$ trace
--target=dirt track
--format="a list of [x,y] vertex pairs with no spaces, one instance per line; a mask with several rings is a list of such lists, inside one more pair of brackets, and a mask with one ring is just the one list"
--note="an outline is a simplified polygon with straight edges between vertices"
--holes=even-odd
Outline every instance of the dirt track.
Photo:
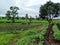
[[48,27],[48,29],[45,36],[44,45],[60,45],[60,42],[55,41],[53,35],[53,30],[52,29],[53,25],[51,23]]

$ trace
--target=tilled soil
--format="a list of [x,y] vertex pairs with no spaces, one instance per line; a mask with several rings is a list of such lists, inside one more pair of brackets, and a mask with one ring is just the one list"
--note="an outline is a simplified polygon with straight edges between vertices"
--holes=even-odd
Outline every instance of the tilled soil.
[[53,32],[52,27],[53,25],[50,24],[48,27],[48,29],[45,36],[44,45],[60,45],[60,42],[55,41],[53,36]]

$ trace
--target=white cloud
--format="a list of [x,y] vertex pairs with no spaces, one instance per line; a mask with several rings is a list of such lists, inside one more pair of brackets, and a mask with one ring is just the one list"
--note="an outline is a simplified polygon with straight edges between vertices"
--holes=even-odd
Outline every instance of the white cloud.
[[[48,1],[50,0],[1,0],[0,3],[0,12],[3,12],[1,14],[5,15],[4,14],[8,9],[9,11],[9,7],[12,6],[18,6],[20,8],[19,13],[19,15],[24,15],[24,17],[27,12],[29,15],[29,16],[32,15],[34,16],[39,14],[39,7],[44,4]],[[51,0],[54,2],[60,2],[60,0]]]
[[24,16],[27,12],[30,16],[30,14],[33,15],[38,15],[40,6],[45,3],[47,3],[45,2],[49,0],[15,0],[16,2],[16,7],[17,5],[20,9],[20,14],[22,9],[23,12],[21,13],[24,13]]

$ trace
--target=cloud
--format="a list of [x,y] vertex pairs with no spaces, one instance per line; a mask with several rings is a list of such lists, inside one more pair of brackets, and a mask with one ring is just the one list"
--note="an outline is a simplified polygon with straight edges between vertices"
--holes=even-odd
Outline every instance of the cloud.
[[[19,12],[19,16],[25,16],[26,12],[27,14],[28,12],[29,16],[36,16],[37,15],[38,17],[39,11],[40,6],[44,4],[48,1],[50,0],[1,0],[0,3],[0,13],[1,15],[5,15],[6,11],[9,10],[10,5],[11,6],[18,6],[20,8]],[[56,2],[60,2],[60,0],[51,0],[56,3]]]

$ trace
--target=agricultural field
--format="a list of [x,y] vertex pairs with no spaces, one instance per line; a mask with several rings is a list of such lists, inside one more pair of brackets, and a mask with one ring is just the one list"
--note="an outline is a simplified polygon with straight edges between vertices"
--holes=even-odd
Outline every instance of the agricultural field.
[[[32,23],[31,24],[27,24],[27,22],[25,23],[22,22],[25,20],[21,20],[21,23],[0,23],[0,45],[49,45],[49,44],[53,45],[51,44],[55,45],[59,45],[60,43],[59,44],[60,40],[60,21],[58,20],[54,20],[52,24],[49,24],[48,21],[44,20],[32,20]],[[54,22],[59,21],[56,23]],[[51,38],[51,39],[50,40],[50,38]]]
[[[48,22],[47,23],[45,21],[41,21],[40,23],[37,20],[34,20],[31,24],[27,24],[22,22],[22,23],[0,23],[0,45],[18,45],[19,44],[19,45],[24,45],[23,43],[26,43],[25,45],[28,45],[29,43],[28,43],[28,40],[30,42],[31,40],[33,41],[35,39],[35,37],[37,38],[39,36],[39,33],[41,30],[44,29],[48,24],[47,24]],[[40,38],[42,38],[44,34],[41,33],[41,37]],[[38,23],[34,23],[34,22],[38,22]],[[25,42],[24,41],[27,41],[27,43]],[[20,41],[21,43],[19,44]],[[41,41],[42,43],[43,41]],[[41,31],[44,32],[44,31]],[[23,40],[25,40],[23,41]],[[43,22],[43,23],[42,22]],[[45,23],[44,22],[45,22]],[[44,24],[43,24],[44,23]],[[28,38],[28,39],[27,39]],[[33,40],[32,40],[33,39]],[[22,41],[22,42],[21,42]],[[32,43],[33,43],[33,42]]]
[[47,1],[49,0],[6,0],[8,1],[4,0],[0,0],[0,45],[60,45],[60,2],[59,4],[60,1],[58,0],[55,1],[51,0]]

